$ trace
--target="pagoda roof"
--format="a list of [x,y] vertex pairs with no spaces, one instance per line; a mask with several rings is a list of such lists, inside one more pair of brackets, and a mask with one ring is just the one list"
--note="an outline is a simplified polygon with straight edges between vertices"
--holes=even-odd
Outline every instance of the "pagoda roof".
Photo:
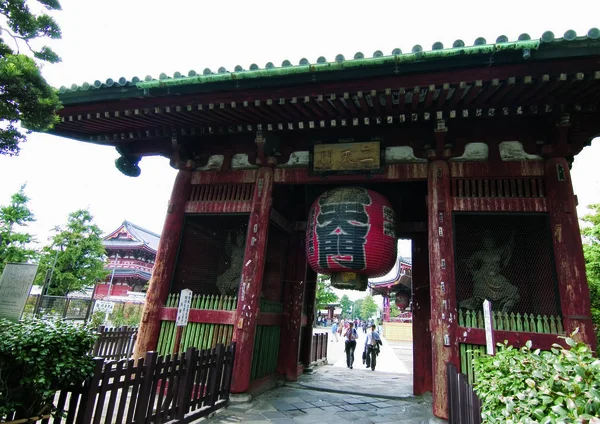
[[106,249],[134,249],[145,248],[154,253],[157,251],[160,238],[158,234],[145,229],[126,220],[118,227],[118,228],[103,238],[103,243]]
[[447,48],[438,41],[428,51],[418,45],[405,53],[396,48],[389,55],[377,50],[370,58],[357,52],[351,60],[338,54],[332,62],[321,56],[314,64],[303,58],[296,66],[286,59],[279,68],[269,62],[263,69],[254,64],[247,69],[238,66],[232,71],[220,67],[216,72],[206,68],[202,73],[191,71],[185,76],[178,72],[171,76],[120,78],[60,88],[59,97],[64,107],[59,113],[61,119],[49,133],[84,141],[115,146],[124,154],[136,156],[157,155],[173,156],[173,137],[190,137],[195,144],[199,135],[254,133],[258,131],[291,131],[375,124],[408,125],[415,122],[455,119],[487,119],[508,116],[528,117],[571,112],[582,117],[570,136],[574,155],[600,131],[597,106],[600,88],[600,30],[593,28],[581,37],[570,29],[560,38],[548,30],[537,40],[524,33],[512,42],[502,35],[492,43],[480,37],[469,47],[460,39]]
[[381,293],[385,292],[387,288],[388,290],[395,286],[399,286],[398,289],[402,291],[410,290],[412,278],[411,275],[406,274],[402,274],[402,264],[412,267],[412,259],[406,257],[398,256],[397,260],[393,268],[385,276],[376,278],[369,278],[368,286],[376,292]]

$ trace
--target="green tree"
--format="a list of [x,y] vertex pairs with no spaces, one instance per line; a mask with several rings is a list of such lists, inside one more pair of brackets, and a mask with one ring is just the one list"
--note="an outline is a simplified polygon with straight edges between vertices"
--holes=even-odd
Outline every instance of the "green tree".
[[378,308],[371,295],[367,295],[363,300],[360,311],[360,315],[362,319],[367,320],[374,317],[372,316],[377,312]]
[[351,301],[348,296],[344,294],[340,300],[341,312],[342,316],[345,317],[350,317],[352,309],[354,302]]
[[34,216],[28,206],[29,198],[24,194],[25,186],[23,185],[18,192],[12,195],[10,204],[0,207],[0,275],[8,262],[26,262],[36,257],[36,251],[27,246],[34,241],[33,235],[22,231],[29,223],[35,221]]
[[[61,108],[57,93],[46,81],[41,74],[39,65],[35,60],[55,63],[60,61],[59,56],[48,47],[34,48],[32,44],[40,38],[61,39],[61,31],[55,20],[46,13],[34,14],[29,8],[26,0],[1,0],[0,6],[0,154],[15,155],[19,153],[19,143],[25,141],[25,135],[31,131],[44,131],[50,129],[58,120],[57,111]],[[48,11],[61,9],[58,0],[38,0],[36,5]],[[24,131],[17,126],[19,121],[30,131]],[[33,56],[23,55],[22,50]]]
[[338,300],[338,296],[334,293],[332,288],[330,282],[329,276],[325,275],[319,274],[317,278],[316,306],[318,310],[319,309],[331,303],[336,303]]
[[593,213],[586,215],[581,218],[584,223],[581,231],[583,238],[583,248],[586,265],[586,270],[590,294],[591,308],[592,316],[597,335],[600,328],[600,204],[593,204],[588,207]]
[[61,230],[53,237],[51,246],[44,247],[36,280],[38,284],[42,283],[48,271],[51,270],[52,277],[47,293],[51,295],[66,296],[68,293],[93,286],[96,282],[105,278],[109,272],[104,270],[105,262],[105,251],[102,241],[100,228],[93,223],[93,218],[87,210],[78,210],[69,215],[65,229]]
[[400,315],[400,311],[398,307],[393,303],[391,303],[390,306],[390,318],[395,318],[399,316]]
[[364,299],[362,298],[355,301],[354,301],[352,310],[352,314],[351,318],[354,319],[356,318],[363,319],[365,318],[362,316],[362,305],[364,301]]

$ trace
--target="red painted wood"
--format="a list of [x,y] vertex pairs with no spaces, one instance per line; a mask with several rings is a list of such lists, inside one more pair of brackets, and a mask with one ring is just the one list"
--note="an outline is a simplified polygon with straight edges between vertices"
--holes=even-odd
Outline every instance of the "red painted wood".
[[301,326],[303,327],[307,325],[308,321],[307,316],[304,314],[303,313],[301,320]]
[[246,249],[244,259],[244,265],[238,295],[237,311],[233,339],[236,343],[236,355],[233,373],[234,377],[231,392],[236,393],[242,393],[247,391],[249,387],[255,333],[262,283],[267,242],[269,221],[272,204],[273,172],[272,168],[262,166],[257,173],[256,185],[253,195],[253,209],[250,215]]
[[271,374],[257,380],[253,380],[250,384],[248,392],[254,396],[256,396],[277,386],[277,374]]
[[176,264],[176,259],[185,216],[185,206],[190,194],[191,188],[190,182],[191,172],[187,170],[180,170],[175,180],[158,249],[152,277],[148,287],[143,315],[141,321],[134,351],[134,358],[141,358],[145,353],[156,349],[161,326],[161,310],[168,296],[172,278]]
[[302,310],[307,264],[305,251],[304,236],[304,232],[294,231],[291,236],[290,245],[289,258],[285,275],[283,309],[283,318],[278,361],[278,373],[285,376],[286,380],[291,381],[296,381],[299,358],[299,348],[300,334],[302,323]]
[[266,313],[260,312],[257,318],[256,325],[267,326],[279,326],[282,324],[283,318],[282,320],[283,315],[278,313]]
[[413,309],[412,331],[413,337],[413,391],[416,396],[432,391],[432,353],[431,336],[429,325],[431,314],[431,302],[429,286],[428,238],[426,234],[419,234],[412,237],[412,275]]
[[304,365],[306,367],[310,366],[313,336],[313,327],[315,316],[316,288],[317,290],[317,274],[309,267],[307,267],[305,289],[304,296],[307,307],[306,320],[306,325],[302,328],[303,334],[302,340],[303,344],[300,348],[300,359]]
[[[347,182],[353,181],[360,182],[365,181],[365,175],[331,175],[326,177],[314,175],[309,175],[309,168],[277,168],[275,171],[275,184],[299,184]],[[425,180],[427,177],[427,163],[413,163],[411,164],[393,164],[385,166],[384,172],[380,174],[373,174],[368,177],[369,181],[375,182],[382,181],[408,181]]]
[[546,199],[542,198],[470,198],[452,197],[452,209],[455,211],[499,211],[532,212],[545,212],[547,209]]
[[218,202],[188,202],[186,205],[185,212],[192,214],[199,214],[206,213],[204,214],[225,213],[248,213],[252,210],[253,204],[251,201],[220,201]]
[[[559,335],[553,334],[545,334],[525,332],[517,332],[498,330],[494,330],[494,336],[497,343],[503,343],[505,339],[509,344],[515,347],[524,346],[527,341],[531,339],[534,349],[548,350],[556,343],[566,346],[564,340],[559,338]],[[457,339],[458,343],[481,345],[486,345],[485,330],[475,328],[457,327]]]
[[592,349],[596,350],[596,339],[591,318],[589,291],[585,270],[585,263],[576,207],[576,200],[573,192],[571,176],[567,161],[563,158],[555,158],[546,160],[546,186],[552,235],[561,305],[564,322],[564,327],[567,334],[571,334],[578,327],[580,332],[575,338],[591,345]]
[[[212,310],[202,310],[192,309],[190,312],[188,321],[196,323],[204,323],[227,324],[234,325],[236,316],[234,311]],[[169,308],[163,307],[161,310],[161,320],[166,321],[175,321],[177,314],[177,308]]]
[[532,177],[544,175],[544,161],[505,161],[493,162],[488,161],[484,162],[450,162],[451,178],[482,178],[505,177]]
[[193,172],[191,182],[193,185],[208,184],[225,184],[248,183],[255,183],[256,179],[257,170],[239,170],[237,171],[199,171]]
[[458,367],[458,346],[456,338],[457,313],[456,304],[456,290],[454,272],[454,260],[452,214],[452,205],[450,193],[450,171],[447,162],[438,160],[429,164],[428,183],[429,254],[431,313],[430,327],[432,340],[433,412],[438,417],[447,419],[448,415],[447,406],[447,398],[448,390],[446,378],[446,365],[449,361]]

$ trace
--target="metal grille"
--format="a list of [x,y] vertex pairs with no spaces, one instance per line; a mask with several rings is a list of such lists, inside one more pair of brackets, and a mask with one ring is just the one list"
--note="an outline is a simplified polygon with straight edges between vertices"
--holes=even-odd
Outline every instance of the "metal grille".
[[245,241],[247,233],[248,215],[243,213],[238,215],[207,215],[187,217],[181,240],[173,282],[170,292],[177,293],[186,288],[190,289],[196,294],[213,294],[236,295],[241,276],[243,257],[245,250]]
[[544,178],[514,178],[512,179],[453,179],[451,189],[453,197],[470,198],[542,198],[546,196],[544,182]]
[[509,313],[552,315],[560,315],[559,297],[555,275],[555,265],[547,214],[472,214],[456,213],[454,217],[456,292],[459,309],[480,310],[482,302],[487,298],[492,302],[494,310]]
[[247,201],[252,200],[253,188],[253,184],[214,184],[210,185],[192,185],[192,189],[189,201],[196,202],[236,201]]

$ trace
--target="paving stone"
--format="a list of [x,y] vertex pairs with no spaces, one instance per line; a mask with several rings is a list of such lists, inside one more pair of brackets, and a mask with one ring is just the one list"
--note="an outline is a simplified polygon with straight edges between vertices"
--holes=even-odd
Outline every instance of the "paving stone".
[[360,410],[357,406],[353,405],[347,404],[345,405],[340,405],[340,408],[344,409],[346,411],[360,411]]
[[331,405],[333,406],[327,406],[320,408],[324,411],[329,412],[336,412],[343,411],[345,410],[340,407]]
[[295,417],[302,416],[306,414],[306,412],[299,410],[296,409],[296,410],[285,411],[285,414],[289,417]]
[[287,411],[296,410],[297,408],[286,402],[280,400],[276,400],[269,403],[277,410],[280,411]]
[[292,405],[298,409],[302,409],[301,410],[314,408],[316,407],[312,404],[307,402],[299,402],[297,403],[291,403],[291,405]]
[[314,407],[324,408],[325,407],[331,406],[333,405],[329,402],[322,400],[318,400],[310,402]]
[[263,416],[270,419],[279,418],[287,418],[287,414],[286,416],[283,412],[277,411],[267,411],[262,413]]
[[392,405],[387,402],[383,402],[379,401],[381,402],[372,403],[372,405],[378,408],[388,408],[392,406]]

